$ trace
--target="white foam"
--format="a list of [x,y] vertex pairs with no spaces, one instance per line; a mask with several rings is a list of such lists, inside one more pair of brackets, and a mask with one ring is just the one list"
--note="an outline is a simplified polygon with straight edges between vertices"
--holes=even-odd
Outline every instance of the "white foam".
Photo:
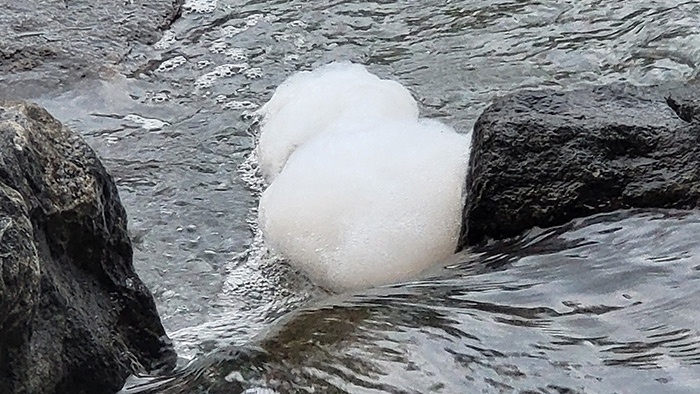
[[201,76],[196,79],[194,84],[197,89],[206,89],[212,87],[216,81],[222,78],[227,78],[241,73],[249,68],[248,63],[241,63],[239,64],[225,64],[216,66],[214,70]]
[[210,13],[214,11],[217,7],[217,0],[186,0],[182,6],[183,12],[186,13]]
[[349,63],[331,63],[312,72],[302,72],[295,74],[278,87],[273,96],[258,112],[264,116],[261,130],[258,152],[262,173],[268,181],[272,181],[281,170],[292,151],[311,137],[320,133],[344,118],[351,119],[370,117],[379,117],[389,119],[418,119],[418,108],[409,91],[397,82],[381,79],[371,74],[362,66]]
[[147,118],[134,114],[129,114],[125,116],[124,115],[123,119],[141,125],[141,127],[149,131],[157,131],[162,129],[167,126],[171,125],[167,122],[163,121],[159,119],[151,118]]
[[295,266],[303,270],[316,282],[334,290],[361,288],[406,279],[454,253],[460,231],[469,145],[469,140],[441,122],[417,118],[417,105],[406,89],[397,83],[381,80],[365,71],[363,67],[346,63],[326,66],[312,73],[297,74],[278,88],[272,99],[260,111],[265,114],[258,149],[260,166],[273,181],[260,197],[259,223],[268,245]]
[[187,59],[183,56],[176,56],[161,63],[155,71],[158,72],[167,72],[171,71],[176,68],[179,67],[187,62]]

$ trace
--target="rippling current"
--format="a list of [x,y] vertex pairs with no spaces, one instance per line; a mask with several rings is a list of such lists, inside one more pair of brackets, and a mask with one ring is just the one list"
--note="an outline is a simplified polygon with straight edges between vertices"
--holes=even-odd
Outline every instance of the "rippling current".
[[700,273],[700,214],[669,211],[629,211],[582,219],[561,228],[532,231],[518,239],[468,251],[416,281],[349,294],[331,296],[267,252],[254,223],[262,180],[255,174],[255,122],[251,115],[289,74],[341,59],[366,64],[373,73],[400,81],[416,96],[424,116],[437,117],[466,134],[492,98],[518,89],[549,87],[564,89],[623,80],[638,84],[700,80],[700,3],[671,1],[321,1],[187,0],[182,16],[154,47],[133,51],[122,66],[104,74],[102,80],[83,82],[58,95],[37,99],[67,125],[81,132],[102,157],[117,182],[130,219],[137,271],[154,292],[163,321],[182,359],[179,373],[164,380],[131,379],[124,393],[285,393],[289,392],[416,393],[518,392],[523,393],[695,393],[700,383],[699,287],[696,282]]

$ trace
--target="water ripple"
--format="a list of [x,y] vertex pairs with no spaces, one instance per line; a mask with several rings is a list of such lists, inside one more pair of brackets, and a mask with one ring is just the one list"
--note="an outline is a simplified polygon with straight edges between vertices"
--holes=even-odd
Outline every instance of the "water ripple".
[[293,72],[339,59],[365,63],[378,76],[396,78],[413,92],[425,116],[440,118],[466,134],[490,99],[520,88],[564,88],[621,81],[647,85],[668,80],[689,81],[700,79],[700,5],[697,1],[527,0],[413,1],[187,0],[182,17],[155,46],[134,48],[119,70],[106,71],[102,80],[81,82],[66,94],[39,100],[67,125],[83,133],[113,173],[129,215],[137,271],[154,292],[161,315],[185,361],[196,360],[156,388],[138,387],[128,392],[378,392],[498,392],[545,393],[671,392],[694,393],[700,384],[697,317],[700,218],[697,213],[666,211],[619,212],[578,220],[558,229],[535,229],[519,238],[463,253],[415,281],[333,298],[267,252],[255,224],[255,207],[262,184],[254,158],[255,126],[250,111],[266,101],[276,86]]

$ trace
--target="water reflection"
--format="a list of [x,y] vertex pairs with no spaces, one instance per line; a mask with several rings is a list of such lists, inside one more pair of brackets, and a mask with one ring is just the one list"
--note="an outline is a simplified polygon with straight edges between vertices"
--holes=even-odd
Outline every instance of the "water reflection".
[[577,221],[557,229],[533,231],[517,240],[493,244],[464,257],[470,261],[445,267],[423,279],[349,295],[333,296],[281,319],[271,330],[247,345],[217,351],[181,372],[174,380],[160,384],[155,393],[198,392],[242,392],[246,389],[265,388],[281,393],[319,390],[323,392],[456,393],[468,388],[470,392],[594,393],[603,392],[693,392],[700,379],[700,338],[695,310],[700,294],[697,283],[700,248],[693,236],[700,230],[700,214],[669,211],[635,212],[605,214]]

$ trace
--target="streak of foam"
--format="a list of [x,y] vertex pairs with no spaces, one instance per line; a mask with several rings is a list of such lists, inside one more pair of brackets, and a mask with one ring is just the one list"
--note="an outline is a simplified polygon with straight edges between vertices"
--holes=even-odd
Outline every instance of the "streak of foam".
[[175,34],[172,30],[168,30],[163,33],[163,34],[160,40],[153,45],[155,49],[162,50],[168,49],[176,42],[176,38]]
[[227,78],[241,73],[249,68],[248,63],[241,63],[237,64],[225,64],[218,66],[212,71],[197,78],[194,84],[197,89],[205,89],[213,86],[216,81],[222,78]]
[[210,13],[214,11],[217,7],[217,0],[186,0],[182,6],[183,12],[188,13]]
[[[189,360],[217,349],[243,344],[268,327],[270,323],[304,303],[322,291],[294,271],[268,250],[264,242],[262,233],[257,224],[257,208],[253,208],[249,213],[247,221],[254,235],[250,246],[243,252],[225,264],[226,275],[219,294],[212,302],[220,312],[202,324],[181,329],[170,334],[180,358]],[[257,154],[253,149],[236,170],[254,197],[259,197],[265,187],[265,182],[258,169]],[[251,132],[251,138],[256,138]]]
[[154,71],[162,73],[171,71],[179,67],[187,62],[187,59],[183,56],[177,56],[162,62],[159,67]]
[[231,49],[227,49],[224,53],[226,57],[235,62],[237,62],[244,63],[248,61],[248,56],[246,52],[246,49],[242,48],[229,48]]
[[157,131],[162,129],[165,127],[170,125],[169,123],[158,119],[152,118],[147,118],[134,114],[130,114],[123,117],[123,119],[140,125],[144,129],[151,131]]
[[250,101],[229,101],[223,104],[223,109],[242,110],[253,110],[259,108],[258,104],[254,103]]

